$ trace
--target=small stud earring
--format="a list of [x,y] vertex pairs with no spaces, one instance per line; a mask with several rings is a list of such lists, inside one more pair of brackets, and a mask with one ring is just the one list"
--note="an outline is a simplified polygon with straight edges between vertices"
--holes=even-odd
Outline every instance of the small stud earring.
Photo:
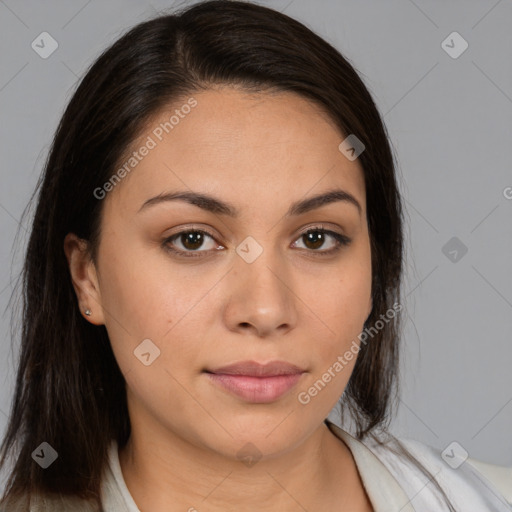
[[86,309],[85,311],[85,315],[90,316],[92,315],[92,313],[90,309]]

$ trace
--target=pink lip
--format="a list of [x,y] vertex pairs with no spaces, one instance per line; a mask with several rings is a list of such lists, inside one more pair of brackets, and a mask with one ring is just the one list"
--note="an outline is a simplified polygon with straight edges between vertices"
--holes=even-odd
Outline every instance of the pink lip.
[[276,361],[263,365],[253,361],[244,361],[206,372],[209,378],[217,384],[248,402],[257,403],[268,403],[276,400],[296,385],[305,371],[297,366],[281,361]]

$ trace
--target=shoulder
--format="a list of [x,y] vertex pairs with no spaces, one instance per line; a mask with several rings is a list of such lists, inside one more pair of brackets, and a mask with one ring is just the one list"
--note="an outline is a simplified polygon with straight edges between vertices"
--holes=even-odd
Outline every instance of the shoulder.
[[[414,506],[418,503],[433,503],[432,499],[441,499],[430,481],[435,478],[454,507],[467,511],[491,512],[512,511],[512,468],[488,464],[469,458],[463,448],[456,444],[450,446],[442,452],[435,448],[415,440],[403,438],[399,439],[390,435],[386,440],[369,437],[362,441],[388,468],[408,493]],[[430,473],[430,477],[421,471],[420,464]],[[424,510],[420,505],[417,510]]]
[[473,466],[478,471],[497,488],[506,499],[508,503],[512,504],[512,467],[506,467],[487,463],[468,457],[467,462]]

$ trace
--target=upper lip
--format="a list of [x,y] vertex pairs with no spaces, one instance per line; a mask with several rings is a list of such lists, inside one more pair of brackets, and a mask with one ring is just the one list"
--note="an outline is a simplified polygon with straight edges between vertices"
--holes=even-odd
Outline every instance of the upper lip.
[[242,361],[236,363],[206,371],[209,373],[234,375],[257,376],[255,377],[272,376],[287,375],[303,373],[305,370],[293,364],[282,361],[273,361],[263,364],[253,361]]

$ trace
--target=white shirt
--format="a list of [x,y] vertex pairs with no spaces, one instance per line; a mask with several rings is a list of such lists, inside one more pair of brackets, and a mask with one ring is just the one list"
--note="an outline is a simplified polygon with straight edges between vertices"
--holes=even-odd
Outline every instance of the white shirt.
[[[337,437],[343,440],[351,451],[357,466],[362,481],[375,512],[443,512],[449,510],[436,489],[425,475],[403,456],[392,452],[398,446],[392,442],[382,446],[370,438],[360,441],[328,420],[327,425]],[[438,451],[417,441],[401,439],[402,443],[412,455],[424,465],[438,481],[457,512],[512,512],[512,471],[507,468],[476,463],[468,459],[455,469],[445,462]],[[140,512],[125,483],[120,466],[117,443],[113,441],[109,451],[109,463],[102,486],[102,498],[105,512]],[[486,476],[479,470],[486,466],[492,471],[485,471]]]

